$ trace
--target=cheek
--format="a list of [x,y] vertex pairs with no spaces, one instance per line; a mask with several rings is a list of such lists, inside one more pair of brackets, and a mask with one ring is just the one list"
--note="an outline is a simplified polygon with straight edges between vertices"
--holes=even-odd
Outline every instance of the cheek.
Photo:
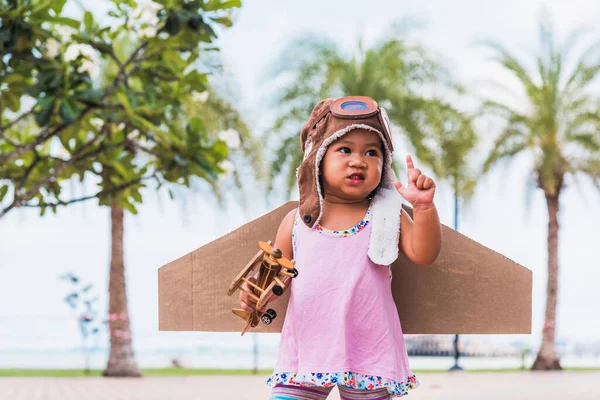
[[373,160],[370,166],[371,169],[377,171],[381,177],[383,166],[383,161],[380,159],[376,159],[378,160]]
[[374,180],[371,182],[377,182],[377,186],[381,182],[382,176],[382,172],[383,164],[380,160],[379,162],[375,162],[371,165],[369,167],[370,170],[376,173],[371,173],[370,177]]
[[324,171],[327,170],[333,170],[337,169],[341,166],[343,166],[343,161],[339,154],[333,153],[326,153],[326,154],[323,159],[322,163],[322,167]]

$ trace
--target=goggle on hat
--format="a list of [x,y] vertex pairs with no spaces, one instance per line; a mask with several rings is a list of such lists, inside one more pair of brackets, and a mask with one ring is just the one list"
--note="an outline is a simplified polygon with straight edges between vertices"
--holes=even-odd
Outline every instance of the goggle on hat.
[[389,121],[385,109],[379,107],[375,100],[365,96],[350,96],[334,100],[328,108],[326,108],[314,118],[314,122],[312,128],[323,118],[330,113],[337,119],[358,120],[365,119],[376,116],[384,136],[384,140],[388,146],[390,152],[393,152],[393,144],[391,138],[391,130]]

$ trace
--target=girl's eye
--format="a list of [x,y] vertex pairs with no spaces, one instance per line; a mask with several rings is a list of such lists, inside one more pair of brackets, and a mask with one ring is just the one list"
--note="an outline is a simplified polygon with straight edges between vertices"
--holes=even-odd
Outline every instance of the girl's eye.
[[370,150],[365,154],[372,156],[378,156],[378,152],[375,150]]
[[338,150],[339,151],[346,154],[350,154],[351,152],[349,148],[347,147],[343,147]]

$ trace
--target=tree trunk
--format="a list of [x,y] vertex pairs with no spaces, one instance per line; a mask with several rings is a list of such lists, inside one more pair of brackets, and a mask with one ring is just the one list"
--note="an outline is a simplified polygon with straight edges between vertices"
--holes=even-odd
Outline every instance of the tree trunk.
[[542,344],[531,370],[562,370],[556,350],[555,337],[556,308],[557,304],[558,274],[558,235],[559,227],[558,223],[559,201],[559,189],[552,194],[546,193],[546,199],[549,219],[548,226],[548,267],[547,298],[544,327],[542,333]]
[[129,316],[127,308],[127,300],[125,278],[123,243],[124,210],[113,203],[111,207],[111,242],[112,246],[109,283],[109,316],[110,338],[110,352],[107,366],[103,374],[104,376],[119,377],[140,377],[141,373],[136,364],[133,350]]

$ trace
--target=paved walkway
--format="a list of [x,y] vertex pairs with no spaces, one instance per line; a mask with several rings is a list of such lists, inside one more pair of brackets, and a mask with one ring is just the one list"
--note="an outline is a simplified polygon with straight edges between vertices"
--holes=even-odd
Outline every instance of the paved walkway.
[[[194,377],[154,377],[138,379],[70,378],[0,378],[0,400],[7,400],[205,400],[267,400],[269,396],[269,389],[264,383],[265,377],[259,376],[223,377],[225,376],[207,377],[192,376]],[[421,385],[418,389],[410,391],[407,400],[441,399],[466,400],[506,400],[557,399],[596,400],[600,399],[600,372],[504,373],[459,373],[419,374]],[[336,390],[330,395],[328,400],[340,400]]]

